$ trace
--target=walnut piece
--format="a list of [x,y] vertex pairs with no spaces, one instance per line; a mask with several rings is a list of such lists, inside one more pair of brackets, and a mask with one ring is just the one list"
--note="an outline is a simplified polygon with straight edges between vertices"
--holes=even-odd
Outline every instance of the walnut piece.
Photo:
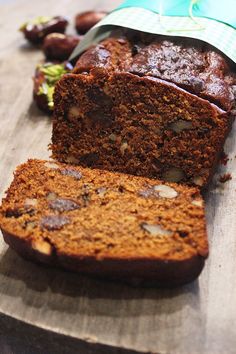
[[191,203],[191,204],[196,206],[201,207],[203,206],[203,201],[199,199],[200,200],[193,200]]
[[57,194],[53,192],[49,192],[46,197],[47,200],[50,201],[55,200],[57,198]]
[[101,197],[104,197],[105,193],[106,195],[107,189],[106,187],[100,187],[96,189],[97,194]]
[[31,231],[35,229],[37,226],[37,222],[35,221],[27,221],[25,225],[25,226],[27,230],[27,231]]
[[161,226],[157,225],[150,224],[146,223],[142,223],[141,226],[142,230],[143,229],[153,236],[168,236],[172,235],[172,232],[168,230],[163,229]]
[[52,246],[47,242],[43,240],[35,240],[34,242],[33,240],[32,247],[33,249],[41,253],[46,255],[50,255],[52,252]]
[[126,150],[128,149],[128,144],[125,140],[121,145],[120,150],[122,155],[124,155]]
[[25,207],[31,206],[35,206],[39,203],[38,202],[36,198],[26,198],[25,201],[24,206],[25,204]]
[[193,183],[198,186],[203,186],[204,182],[204,180],[202,176],[195,176],[193,179]]
[[183,131],[184,130],[189,130],[193,129],[193,126],[191,121],[184,120],[180,119],[181,120],[178,120],[170,124],[170,126],[171,130],[172,130],[177,133],[179,133]]
[[109,136],[109,140],[113,142],[115,142],[117,138],[118,137],[114,134],[110,134]]
[[68,113],[68,117],[69,119],[75,117],[79,116],[81,113],[80,109],[78,108],[80,107],[74,106],[73,106],[69,109]]
[[157,185],[153,187],[154,190],[158,192],[160,197],[167,198],[171,198],[169,199],[176,198],[178,196],[178,192],[173,188],[169,186],[165,185]]

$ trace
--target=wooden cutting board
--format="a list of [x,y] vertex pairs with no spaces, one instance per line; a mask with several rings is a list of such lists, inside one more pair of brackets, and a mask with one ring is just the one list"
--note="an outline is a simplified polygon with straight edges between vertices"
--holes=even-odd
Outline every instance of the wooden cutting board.
[[[116,347],[133,349],[141,353],[153,352],[157,353],[192,354],[199,353],[218,354],[236,354],[236,172],[236,143],[235,139],[236,125],[226,143],[225,150],[229,157],[228,166],[219,168],[217,176],[206,196],[208,228],[210,243],[210,255],[205,268],[198,281],[174,290],[132,288],[121,284],[98,281],[59,270],[46,268],[23,260],[6,246],[0,238],[0,313],[7,315],[35,326],[86,342],[93,342]],[[47,148],[51,135],[51,119],[40,112],[32,102],[32,76],[36,65],[43,57],[40,50],[31,48],[17,31],[20,24],[29,18],[39,15],[67,15],[72,19],[77,12],[87,9],[110,9],[119,4],[119,1],[102,1],[42,0],[38,1],[16,0],[0,0],[0,28],[1,32],[0,47],[0,112],[1,116],[0,145],[0,185],[1,197],[12,178],[12,173],[16,165],[25,161],[30,157],[45,158],[49,156]],[[232,175],[232,180],[218,187],[216,183],[218,176],[228,170]]]

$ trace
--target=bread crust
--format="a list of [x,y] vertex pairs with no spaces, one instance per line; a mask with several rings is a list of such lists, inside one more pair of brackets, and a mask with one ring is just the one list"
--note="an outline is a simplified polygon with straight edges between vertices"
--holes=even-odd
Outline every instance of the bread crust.
[[204,266],[208,253],[207,249],[205,256],[195,255],[187,259],[176,261],[166,261],[155,259],[113,259],[115,258],[96,259],[93,257],[79,257],[55,251],[48,255],[43,254],[33,249],[30,242],[6,231],[7,230],[1,229],[5,241],[12,249],[25,258],[31,261],[42,263],[47,265],[60,267],[64,269],[100,278],[123,281],[130,284],[147,285],[154,285],[162,287],[173,287],[183,285],[192,281],[199,276]]

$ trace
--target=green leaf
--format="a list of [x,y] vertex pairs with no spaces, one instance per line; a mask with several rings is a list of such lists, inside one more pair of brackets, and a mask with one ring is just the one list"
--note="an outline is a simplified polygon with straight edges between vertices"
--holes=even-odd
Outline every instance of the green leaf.
[[41,72],[44,73],[47,83],[52,85],[56,83],[61,77],[64,74],[68,72],[65,68],[64,65],[65,64],[51,64],[53,65],[42,66],[40,69]]

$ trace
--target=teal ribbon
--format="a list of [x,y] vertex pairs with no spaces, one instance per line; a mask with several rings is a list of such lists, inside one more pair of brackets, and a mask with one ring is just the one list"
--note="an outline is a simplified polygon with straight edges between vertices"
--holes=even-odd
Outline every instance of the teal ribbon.
[[120,9],[130,7],[139,7],[144,8],[151,11],[156,12],[164,16],[189,16],[190,9],[192,8],[192,12],[193,16],[200,17],[204,17],[219,21],[231,26],[236,29],[236,0],[126,0],[116,9]]

